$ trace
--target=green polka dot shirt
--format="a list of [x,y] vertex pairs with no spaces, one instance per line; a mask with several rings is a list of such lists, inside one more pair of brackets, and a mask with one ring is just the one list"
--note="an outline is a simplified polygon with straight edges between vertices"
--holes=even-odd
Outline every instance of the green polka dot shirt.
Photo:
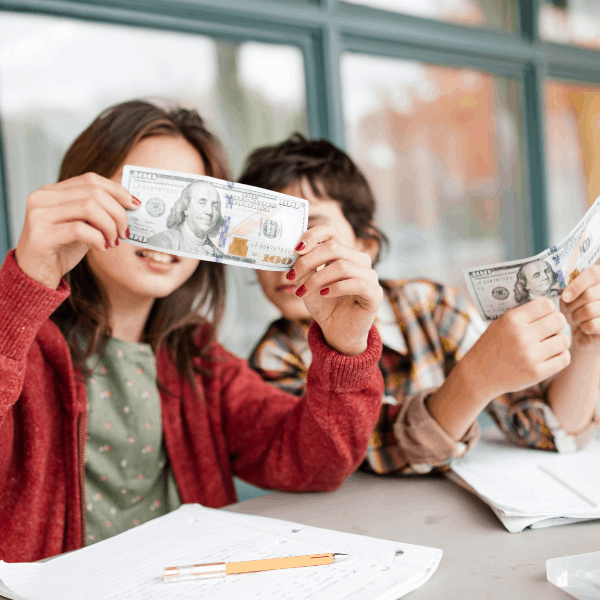
[[150,346],[111,338],[103,358],[91,357],[88,365],[95,372],[86,382],[88,417],[85,456],[85,480],[87,539],[88,545],[113,536],[177,508],[181,502],[162,439],[161,406],[156,380],[156,362]]

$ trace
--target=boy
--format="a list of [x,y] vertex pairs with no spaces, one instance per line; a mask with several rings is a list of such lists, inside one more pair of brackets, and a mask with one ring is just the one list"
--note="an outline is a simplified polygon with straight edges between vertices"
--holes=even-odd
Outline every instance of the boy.
[[[508,438],[518,445],[555,451],[570,451],[583,447],[600,427],[596,406],[600,379],[600,266],[595,266],[580,274],[563,293],[560,313],[549,298],[540,298],[513,309],[487,328],[469,302],[452,289],[425,279],[381,281],[385,296],[376,321],[385,347],[380,364],[386,386],[380,414],[367,454],[367,465],[377,473],[427,473],[436,468],[446,468],[450,461],[465,454],[476,442],[480,433],[476,418],[485,408]],[[374,224],[376,204],[367,181],[348,156],[325,140],[309,141],[297,134],[281,144],[256,150],[249,158],[239,182],[308,199],[310,206],[309,227],[328,221],[336,227],[349,246],[367,254],[376,263],[382,243],[386,241]],[[266,380],[289,392],[302,395],[311,358],[306,338],[310,319],[302,299],[314,294],[327,295],[344,280],[324,289],[306,288],[291,269],[289,273],[257,271],[261,285],[268,298],[284,315],[271,325],[251,355],[250,364]],[[569,352],[569,337],[561,332],[567,322],[572,326],[573,340]]]

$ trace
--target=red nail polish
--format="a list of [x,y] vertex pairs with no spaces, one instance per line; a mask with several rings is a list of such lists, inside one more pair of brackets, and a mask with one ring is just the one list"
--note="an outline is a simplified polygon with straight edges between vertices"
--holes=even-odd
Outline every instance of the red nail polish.
[[138,206],[141,206],[141,201],[134,196],[132,196],[133,200],[133,203]]
[[295,293],[298,297],[302,297],[306,292],[306,287],[304,284],[299,288],[297,289]]
[[328,294],[330,292],[330,288],[328,287],[321,289],[320,291],[320,295],[324,296]]
[[300,242],[295,248],[295,251],[298,252],[302,251],[305,247],[305,243],[304,242]]
[[115,241],[115,246],[118,246],[119,245],[119,241],[118,236]]
[[293,268],[286,274],[286,278],[291,281],[295,279],[296,276],[295,271]]
[[108,241],[105,241],[105,249],[109,249],[110,246],[109,245]]
[[130,232],[129,228],[127,228],[125,233],[125,237],[128,238],[130,237]]

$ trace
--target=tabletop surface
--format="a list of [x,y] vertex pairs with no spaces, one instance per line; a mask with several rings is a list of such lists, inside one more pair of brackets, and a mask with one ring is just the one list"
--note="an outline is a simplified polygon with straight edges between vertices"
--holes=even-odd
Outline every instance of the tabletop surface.
[[460,599],[464,598],[513,600],[566,600],[573,597],[546,581],[546,559],[591,552],[600,550],[600,521],[533,530],[512,534],[506,530],[488,506],[475,496],[439,475],[391,478],[356,472],[336,492],[300,493],[275,492],[224,508],[233,512],[266,516],[324,528],[443,549],[443,557],[437,570],[427,583],[407,596],[412,600],[429,599]]
[[572,597],[546,580],[546,559],[591,552],[600,550],[600,521],[533,530],[527,529],[521,533],[509,533],[487,505],[475,496],[439,475],[391,478],[356,472],[337,491],[328,493],[289,493],[277,492],[226,507],[230,511],[278,518],[303,524],[442,549],[443,557],[437,570],[428,582],[407,596],[412,600],[429,599],[459,599],[463,598],[515,600],[565,600]]

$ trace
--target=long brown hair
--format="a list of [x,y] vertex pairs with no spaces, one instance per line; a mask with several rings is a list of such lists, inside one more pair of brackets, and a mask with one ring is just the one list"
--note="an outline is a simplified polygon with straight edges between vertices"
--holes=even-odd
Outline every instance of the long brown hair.
[[[180,108],[164,109],[145,101],[129,101],[109,108],[96,118],[86,130],[78,136],[64,156],[59,175],[61,181],[92,171],[109,179],[115,174],[135,145],[145,138],[162,135],[185,138],[199,152],[205,165],[207,175],[226,180],[230,178],[222,147],[216,137],[207,130],[203,120],[196,111]],[[196,390],[195,375],[199,370],[194,363],[194,358],[203,356],[216,333],[223,311],[225,292],[225,274],[223,265],[201,260],[196,270],[184,284],[167,296],[155,300],[144,329],[141,341],[150,344],[155,354],[164,344],[180,373],[184,375]],[[110,326],[110,305],[102,284],[92,273],[86,257],[64,277],[71,288],[71,294],[51,316],[64,335],[70,348],[73,362],[85,377],[90,376],[91,370],[86,363],[92,355],[102,356],[112,334]],[[196,344],[201,329],[204,334],[201,345]],[[210,316],[210,322],[201,313]]]

